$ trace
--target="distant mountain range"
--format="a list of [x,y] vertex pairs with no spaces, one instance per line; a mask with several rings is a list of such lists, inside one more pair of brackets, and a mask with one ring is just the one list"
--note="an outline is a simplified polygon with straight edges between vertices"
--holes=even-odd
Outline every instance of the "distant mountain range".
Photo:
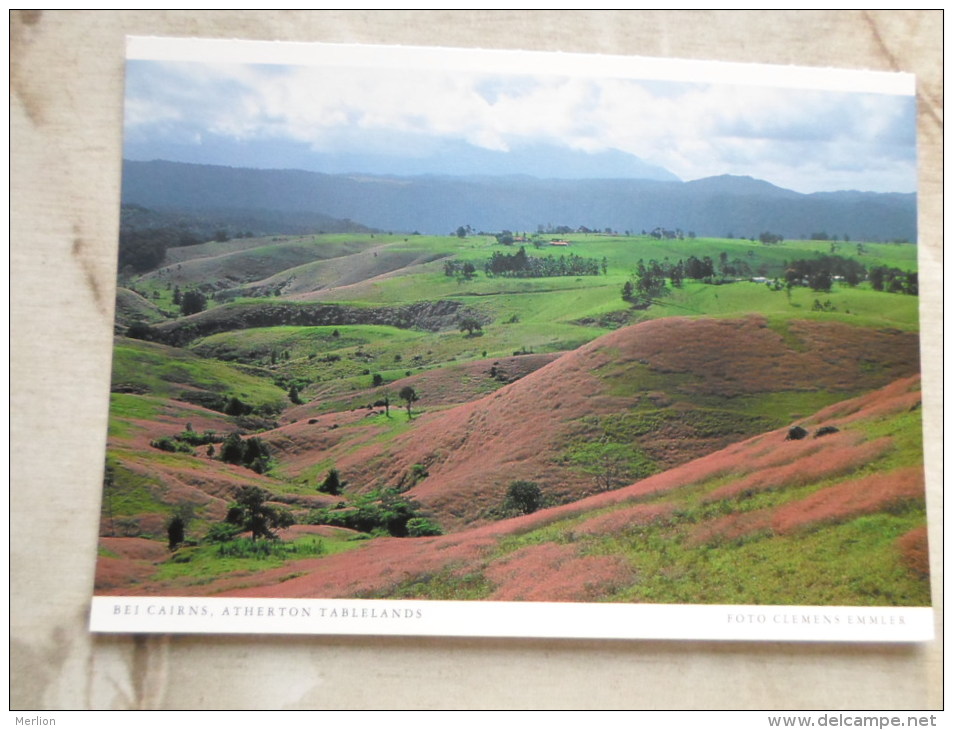
[[[916,194],[847,191],[803,194],[748,177],[726,175],[691,181],[608,176],[583,179],[540,178],[526,175],[396,176],[365,174],[327,174],[294,170],[268,170],[158,161],[143,162],[126,160],[123,167],[122,202],[154,209],[192,212],[214,211],[220,219],[230,211],[274,226],[256,233],[299,232],[281,229],[283,217],[299,227],[313,216],[326,222],[323,229],[334,230],[332,218],[382,230],[445,234],[462,225],[485,231],[535,231],[539,225],[640,232],[660,227],[694,232],[698,236],[756,237],[765,230],[790,238],[803,238],[820,231],[854,240],[916,240]],[[657,169],[645,173],[668,177]]]
[[524,175],[540,178],[581,179],[628,178],[679,181],[677,176],[664,168],[648,163],[636,156],[617,149],[588,152],[544,143],[522,144],[505,151],[487,149],[463,141],[397,134],[386,146],[386,153],[381,151],[382,140],[357,151],[353,144],[337,149],[317,150],[304,143],[285,140],[270,140],[247,144],[220,135],[205,134],[200,145],[156,141],[127,143],[126,158],[137,160],[159,159],[200,164],[261,169],[288,169],[318,171],[329,174],[363,174],[408,177],[427,175],[477,176]]

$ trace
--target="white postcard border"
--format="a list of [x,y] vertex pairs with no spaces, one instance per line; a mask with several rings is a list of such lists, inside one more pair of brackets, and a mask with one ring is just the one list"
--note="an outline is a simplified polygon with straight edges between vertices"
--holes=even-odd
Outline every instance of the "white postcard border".
[[99,633],[356,635],[533,638],[695,640],[853,642],[920,642],[934,639],[933,610],[929,607],[890,607],[621,604],[335,599],[231,598],[93,596],[89,629]]
[[548,74],[572,77],[633,78],[660,81],[728,84],[913,96],[916,92],[915,76],[909,73],[854,69],[732,62],[707,60],[520,50],[334,43],[127,36],[126,60],[144,60],[182,62],[221,63],[374,67],[398,64],[405,69],[426,69],[434,66],[464,72],[505,73]]

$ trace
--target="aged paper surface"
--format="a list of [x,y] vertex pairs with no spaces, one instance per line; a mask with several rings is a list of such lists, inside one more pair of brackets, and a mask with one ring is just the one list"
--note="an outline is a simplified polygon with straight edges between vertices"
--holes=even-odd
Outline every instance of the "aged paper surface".
[[[424,43],[414,29],[422,16],[412,13],[351,13],[257,14],[243,15],[191,14],[27,13],[13,17],[13,311],[14,453],[12,508],[13,661],[21,666],[12,696],[26,707],[170,707],[505,706],[674,707],[756,707],[823,706],[932,707],[938,703],[939,652],[935,643],[899,650],[758,646],[515,642],[422,639],[313,639],[303,644],[280,639],[163,638],[143,642],[88,637],[83,630],[91,573],[101,462],[89,455],[102,448],[111,330],[118,180],[122,43],[124,34],[260,37],[261,27],[270,28],[274,39]],[[429,28],[446,28],[440,44],[626,53],[903,70],[917,73],[921,154],[920,204],[921,275],[939,278],[938,177],[924,150],[939,146],[939,81],[930,42],[935,13],[776,13],[774,31],[789,41],[758,45],[755,18],[744,13],[550,13],[425,13]],[[938,372],[939,286],[923,283],[923,369],[928,385]],[[250,651],[274,668],[275,692],[249,693],[227,671],[233,657]],[[685,23],[716,24],[735,42],[718,47],[756,46],[763,52],[720,57],[702,44],[683,49]],[[327,688],[340,685],[342,665],[389,678],[378,697],[349,696]],[[500,674],[481,670],[503,657],[518,671],[524,661],[535,680],[527,696],[511,697]],[[684,680],[688,664],[701,676],[735,676],[731,693],[708,678],[687,700],[677,681],[665,683],[660,664]],[[85,29],[96,28],[118,50],[114,64],[90,46],[70,46],[66,38],[90,38]],[[222,681],[206,688],[169,668],[187,660],[198,676],[205,661]],[[937,444],[927,440],[930,509],[938,512]],[[804,43],[829,24],[831,34],[846,37],[832,56]],[[289,683],[279,668],[301,664],[297,653],[316,649],[323,659]],[[926,433],[938,432],[939,391],[925,386]],[[653,666],[653,683],[638,682],[642,696],[605,689],[627,685],[640,666]],[[454,38],[468,25],[487,29],[486,43]],[[83,72],[65,78],[47,69],[78,61]],[[560,688],[563,663],[587,678]],[[414,667],[412,694],[402,687],[398,666]],[[738,677],[759,678],[749,694],[737,691]],[[69,680],[90,661],[95,669],[81,684]],[[940,564],[934,559],[934,603],[939,607]],[[488,678],[477,684],[451,681],[472,672]],[[51,528],[69,552],[47,548]],[[931,522],[931,544],[939,545],[938,518]],[[513,41],[503,44],[499,31],[509,27]],[[766,700],[764,681],[777,673]]]

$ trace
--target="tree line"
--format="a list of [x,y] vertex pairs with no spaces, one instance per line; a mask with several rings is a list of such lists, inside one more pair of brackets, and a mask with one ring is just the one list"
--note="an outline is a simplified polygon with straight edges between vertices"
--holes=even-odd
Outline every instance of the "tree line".
[[121,227],[119,237],[118,265],[120,272],[126,270],[138,274],[156,269],[163,264],[168,249],[172,248],[194,246],[208,241],[225,242],[235,238],[249,238],[255,235],[250,231],[232,233],[224,229],[195,231],[181,226],[163,226],[146,228]]
[[[721,252],[716,263],[709,255],[701,258],[693,256],[676,262],[651,260],[646,262],[640,258],[633,274],[622,287],[622,299],[639,308],[647,307],[653,300],[668,293],[666,279],[672,288],[681,288],[684,278],[715,284],[721,284],[753,276],[749,263],[739,259],[729,260],[727,253]],[[895,267],[879,266],[868,269],[858,261],[836,255],[819,255],[814,257],[784,263],[783,286],[780,280],[775,282],[775,288],[807,287],[817,292],[829,292],[835,281],[842,281],[853,287],[868,279],[875,291],[918,295],[918,275],[916,271],[905,272]]]
[[905,272],[895,267],[880,266],[869,269],[868,277],[874,290],[918,296],[918,275],[917,271]]
[[512,254],[495,251],[489,260],[484,263],[484,272],[489,276],[499,276],[521,278],[531,278],[573,276],[596,276],[607,271],[607,261],[604,257],[601,263],[598,259],[582,257],[575,254],[560,256],[533,257],[526,254],[525,248],[521,246],[518,251]]

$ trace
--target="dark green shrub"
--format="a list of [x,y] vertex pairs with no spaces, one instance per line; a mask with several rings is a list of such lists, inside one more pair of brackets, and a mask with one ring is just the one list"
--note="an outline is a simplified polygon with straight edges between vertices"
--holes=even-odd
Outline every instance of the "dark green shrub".
[[224,441],[220,450],[220,458],[223,462],[235,464],[241,464],[244,456],[244,444],[240,436],[237,432],[229,435]]
[[190,403],[204,407],[219,412],[225,412],[228,402],[224,396],[207,391],[183,391],[178,395],[178,399]]
[[194,454],[194,450],[188,444],[174,438],[166,437],[161,438],[151,441],[150,445],[155,448],[172,453],[179,453]]
[[228,415],[237,416],[251,414],[252,408],[244,403],[236,397],[232,397],[228,401],[224,409],[224,413]]
[[304,401],[301,400],[298,388],[296,384],[292,383],[289,389],[288,393],[288,397],[291,402],[296,405],[301,405]]
[[336,469],[331,468],[327,474],[324,480],[318,487],[318,491],[331,495],[340,495],[344,487],[345,483],[341,481],[339,473]]
[[197,291],[188,291],[183,295],[180,307],[183,315],[186,316],[198,313],[205,310],[207,305],[207,299],[205,295]]
[[349,507],[333,509],[317,509],[310,512],[306,520],[307,524],[323,524],[344,527],[366,533],[385,534],[397,537],[410,537],[410,525],[412,520],[416,519],[424,521],[414,523],[421,534],[443,534],[431,530],[440,530],[439,526],[421,515],[419,504],[401,495],[397,489],[389,488],[355,497]]
[[406,524],[407,535],[410,537],[435,536],[444,534],[442,530],[438,525],[427,518],[421,517],[416,517],[408,520]]
[[251,531],[253,541],[260,537],[274,539],[276,536],[273,530],[294,525],[294,517],[286,510],[271,506],[266,503],[271,495],[266,491],[256,486],[244,486],[238,491],[235,502],[230,505],[225,522],[239,528],[239,531]]
[[[399,395],[400,399],[404,401],[408,415],[408,419],[412,417],[412,404],[420,399],[412,386],[405,386],[400,390]],[[409,370],[407,375],[410,375]]]
[[543,506],[543,496],[540,487],[534,482],[520,480],[513,482],[509,485],[503,507],[506,512],[520,514],[529,514],[535,512]]
[[205,537],[205,542],[217,543],[226,542],[232,540],[241,531],[239,526],[226,523],[215,523],[209,529]]
[[156,337],[156,332],[152,327],[141,321],[137,320],[130,325],[126,331],[125,336],[130,338],[142,340],[154,340]]
[[267,540],[253,540],[246,538],[239,538],[231,541],[220,543],[218,550],[218,557],[245,558],[260,559],[270,557],[286,558],[319,555],[324,553],[324,545],[320,540],[316,541],[307,540],[296,543],[290,543]]
[[175,515],[169,521],[167,525],[168,546],[170,551],[174,551],[184,542],[185,530],[185,521],[181,515]]
[[187,429],[176,436],[178,440],[186,443],[192,446],[197,446],[220,442],[223,439],[217,435],[214,431],[208,430],[201,434],[197,433],[188,426]]
[[219,458],[224,462],[243,466],[261,474],[267,472],[271,465],[270,451],[266,443],[256,436],[243,440],[238,432],[233,432],[224,441],[221,448]]

